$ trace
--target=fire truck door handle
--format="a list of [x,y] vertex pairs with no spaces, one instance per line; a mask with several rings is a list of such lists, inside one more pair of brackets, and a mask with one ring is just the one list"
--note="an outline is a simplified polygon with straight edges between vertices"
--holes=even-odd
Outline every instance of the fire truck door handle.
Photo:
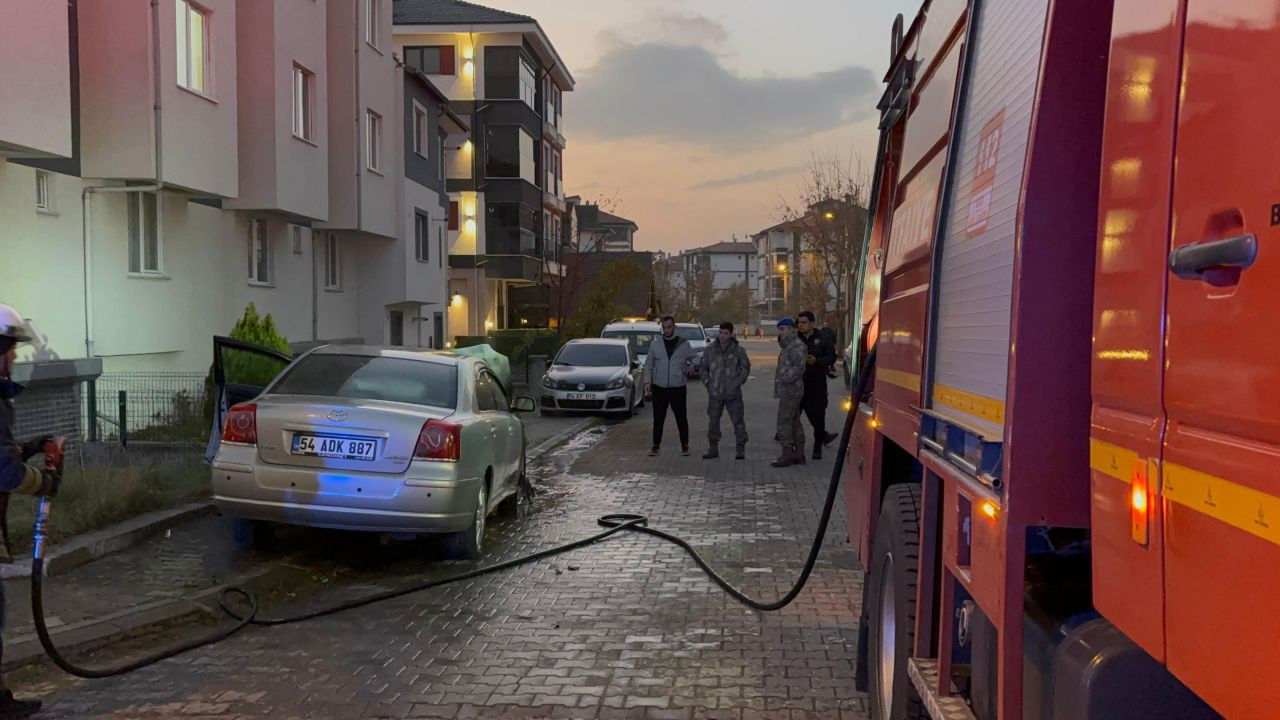
[[1189,244],[1174,249],[1169,255],[1169,268],[1178,278],[1194,280],[1204,279],[1205,273],[1211,270],[1235,268],[1239,270],[1247,269],[1255,262],[1257,254],[1257,242],[1255,236],[1250,233],[1222,239]]

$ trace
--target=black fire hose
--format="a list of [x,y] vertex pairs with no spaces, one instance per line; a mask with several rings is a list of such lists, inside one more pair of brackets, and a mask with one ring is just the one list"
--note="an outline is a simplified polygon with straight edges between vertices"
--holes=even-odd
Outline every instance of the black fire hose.
[[[869,372],[860,372],[853,404],[846,417],[820,520],[804,566],[791,590],[774,602],[752,599],[715,571],[687,541],[677,536],[648,526],[645,515],[623,513],[604,515],[596,522],[606,530],[591,536],[507,561],[462,573],[373,594],[317,610],[277,618],[259,618],[257,600],[250,591],[238,586],[226,587],[219,596],[220,608],[236,623],[208,635],[118,666],[91,668],[78,665],[65,658],[51,640],[46,624],[43,604],[44,544],[51,499],[42,496],[35,524],[35,550],[33,554],[31,596],[33,617],[40,642],[52,662],[68,674],[91,679],[118,676],[229,638],[250,626],[278,626],[314,619],[505,570],[601,542],[623,531],[639,532],[663,539],[682,548],[719,587],[742,604],[759,611],[777,611],[790,604],[800,593],[810,577],[822,546],[835,502],[854,422],[857,415],[857,399],[863,396]],[[239,598],[248,607],[242,610],[232,606],[233,598]]]

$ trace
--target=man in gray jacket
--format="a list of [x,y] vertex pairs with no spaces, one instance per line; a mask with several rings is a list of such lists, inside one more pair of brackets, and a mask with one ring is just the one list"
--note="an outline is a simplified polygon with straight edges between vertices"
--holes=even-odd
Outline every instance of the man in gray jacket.
[[659,455],[665,421],[668,408],[673,412],[679,433],[683,455],[689,455],[689,434],[687,416],[687,380],[695,354],[690,342],[676,335],[676,325],[673,316],[664,316],[661,321],[662,335],[651,342],[645,361],[646,374],[652,379],[653,429],[651,456]]
[[778,323],[778,341],[781,348],[774,382],[774,397],[778,400],[776,440],[781,447],[780,456],[770,464],[775,468],[805,463],[805,445],[804,432],[801,423],[802,399],[804,395],[804,378],[808,353],[806,345],[798,338],[795,321],[790,318],[783,318]]
[[750,376],[751,365],[746,352],[734,336],[734,325],[729,322],[722,322],[719,326],[718,338],[704,350],[700,366],[701,376],[708,392],[708,448],[703,459],[717,458],[722,414],[727,409],[734,427],[737,459],[745,459],[745,448],[748,438],[744,417],[744,403],[741,388]]

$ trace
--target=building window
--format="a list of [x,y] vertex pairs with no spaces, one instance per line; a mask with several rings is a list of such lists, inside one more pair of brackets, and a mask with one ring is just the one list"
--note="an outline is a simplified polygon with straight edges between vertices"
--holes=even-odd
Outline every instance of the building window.
[[327,234],[325,242],[325,256],[324,260],[325,282],[325,288],[329,290],[338,291],[342,289],[342,275],[340,246],[338,236],[334,234]]
[[175,0],[176,14],[176,33],[177,81],[180,86],[198,93],[207,94],[210,64],[208,39],[209,15],[208,11],[186,0]]
[[35,176],[35,202],[37,211],[44,213],[52,213],[54,209],[51,178],[49,173],[44,171],[36,171]]
[[429,124],[426,110],[419,104],[415,101],[413,104],[413,149],[415,153],[422,157],[428,157],[428,134]]
[[367,168],[373,171],[380,172],[381,164],[382,134],[382,116],[368,109],[366,113],[367,151]]
[[158,199],[156,193],[144,192],[126,193],[128,212],[129,254],[129,272],[136,274],[159,274],[161,270],[161,251],[159,231]]
[[485,174],[490,178],[522,178],[536,186],[535,139],[515,124],[487,127]]
[[259,219],[250,219],[248,230],[248,264],[249,280],[251,284],[266,285],[272,283],[273,269],[273,255],[271,246],[268,239],[266,223]]
[[536,84],[534,71],[522,57],[519,62],[520,65],[519,70],[520,98],[532,109],[536,112],[537,108],[536,99]]
[[437,263],[439,268],[443,268],[443,258],[445,253],[444,246],[444,229],[440,227],[437,227],[437,243],[438,247],[437,258]]
[[375,48],[379,48],[380,42],[380,27],[382,14],[381,12],[382,0],[364,0],[365,6],[366,41]]
[[419,211],[415,211],[415,237],[416,259],[420,262],[429,262],[430,257],[429,246],[429,236],[430,218],[425,214]]
[[404,61],[406,65],[429,75],[456,75],[456,50],[454,45],[446,45],[444,46],[411,46],[404,49]]
[[303,248],[304,244],[303,233],[304,227],[290,224],[290,234],[293,254],[300,255],[303,253]]
[[450,201],[448,211],[448,229],[452,231],[458,230],[460,226],[459,211],[459,201]]
[[293,65],[293,136],[308,141],[312,141],[314,136],[313,124],[314,106],[314,87],[315,75],[299,65]]

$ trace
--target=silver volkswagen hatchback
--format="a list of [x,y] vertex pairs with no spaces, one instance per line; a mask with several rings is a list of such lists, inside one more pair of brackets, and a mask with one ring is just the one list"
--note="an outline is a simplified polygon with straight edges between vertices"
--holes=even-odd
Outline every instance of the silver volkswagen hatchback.
[[[513,411],[533,411],[533,400],[520,397],[513,406],[499,382],[484,361],[451,353],[353,346],[325,346],[297,358],[250,401],[232,405],[226,411],[212,466],[213,500],[221,511],[232,518],[307,526],[392,533],[449,533],[454,554],[473,558],[481,548],[487,515],[503,501],[518,495],[523,480],[525,436],[522,423]],[[234,384],[225,379],[229,366],[245,365],[243,358],[228,359],[226,347],[219,348],[214,370],[220,385],[233,388],[224,395],[234,401]]]
[[644,402],[641,364],[632,353],[627,339],[572,339],[560,349],[542,379],[540,408],[542,413],[586,411],[612,413],[629,419]]

